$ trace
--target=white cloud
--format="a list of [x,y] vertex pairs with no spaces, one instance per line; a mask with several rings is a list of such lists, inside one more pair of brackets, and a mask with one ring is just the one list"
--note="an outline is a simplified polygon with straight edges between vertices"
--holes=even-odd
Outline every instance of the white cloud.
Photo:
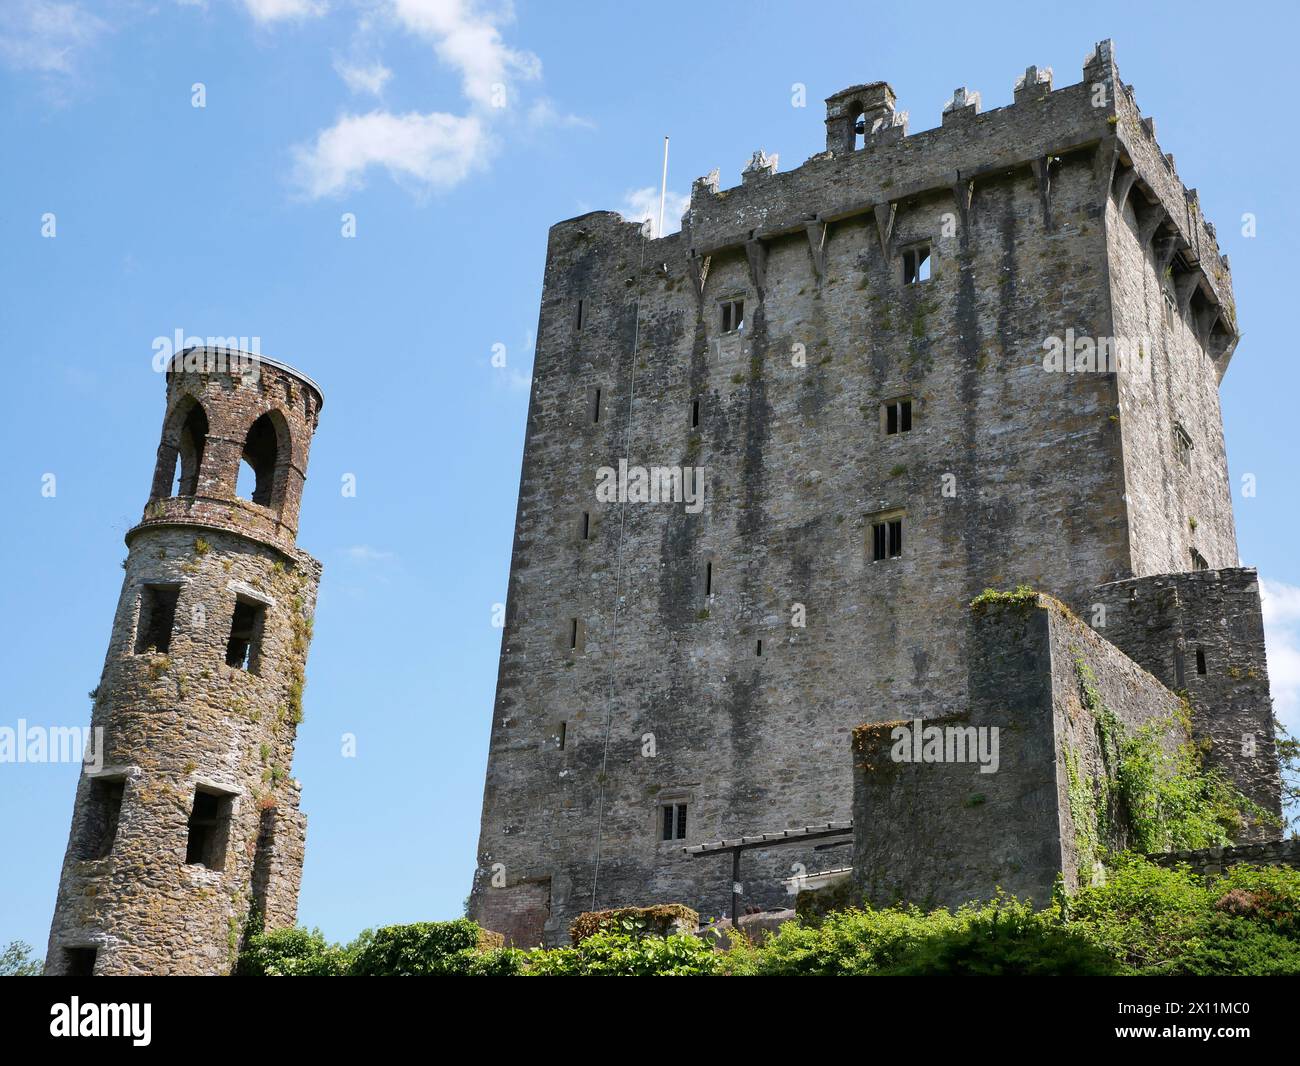
[[328,5],[322,0],[243,0],[245,8],[254,20],[262,24],[280,21],[315,17],[325,13]]
[[82,7],[79,3],[54,0],[15,0],[0,18],[0,61],[14,69],[34,71],[45,74],[70,74],[77,53],[90,44],[108,28],[108,24]]
[[541,72],[541,60],[530,52],[511,48],[502,41],[499,25],[510,20],[509,10],[485,11],[473,0],[391,0],[392,14],[403,27],[431,42],[438,57],[461,72],[463,94],[477,106],[495,106],[498,86],[508,86],[512,77],[527,81],[539,77]]
[[1260,580],[1270,684],[1276,715],[1284,721],[1293,733],[1300,732],[1300,587],[1280,582]]
[[[651,186],[627,191],[620,212],[627,221],[642,222],[651,221],[650,234],[656,237],[662,235],[654,232],[658,225],[660,189]],[[689,195],[678,194],[670,190],[665,196],[664,217],[664,236],[680,230],[681,217],[689,207]]]
[[409,179],[432,190],[452,187],[486,162],[489,148],[481,121],[473,116],[459,116],[443,113],[397,115],[378,110],[362,115],[345,115],[333,126],[321,132],[313,145],[297,149],[296,182],[312,198],[338,195],[363,185],[365,171],[372,166],[383,166],[395,180]]
[[377,96],[381,95],[386,84],[392,76],[392,71],[379,62],[364,66],[335,60],[334,68],[351,92],[358,94],[365,93]]
[[560,113],[551,100],[543,98],[535,102],[528,110],[528,121],[530,126],[535,128],[556,126],[595,129],[596,125],[593,121],[571,113]]

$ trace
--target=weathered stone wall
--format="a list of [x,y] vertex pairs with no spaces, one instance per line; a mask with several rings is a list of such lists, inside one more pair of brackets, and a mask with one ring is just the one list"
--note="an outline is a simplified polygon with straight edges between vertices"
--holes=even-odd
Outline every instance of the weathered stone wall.
[[[1044,372],[1045,339],[1113,336],[1107,207],[1125,133],[1112,122],[1117,104],[1093,105],[1092,84],[1118,85],[1107,48],[1085,69],[1085,83],[1053,92],[1039,83],[996,112],[951,111],[941,128],[909,136],[890,124],[861,151],[821,154],[786,175],[755,168],[736,189],[698,181],[682,233],[650,241],[613,213],[599,212],[553,226],[548,251],[472,911],[486,926],[515,921],[509,885],[550,877],[551,905],[542,934],[558,941],[579,911],[679,899],[708,916],[727,912],[731,877],[724,858],[687,858],[680,845],[846,818],[853,784],[841,752],[860,722],[970,713],[966,603],[984,587],[1031,583],[1084,611],[1096,584],[1134,573],[1117,375]],[[596,502],[597,468],[676,465],[706,469],[705,506]],[[815,871],[835,863],[823,853],[792,847],[745,854],[746,905],[780,907],[792,865]],[[871,560],[872,516],[903,513],[902,557]],[[933,242],[932,278],[904,285],[903,250],[922,239]],[[688,803],[687,840],[661,841],[659,811],[665,802]],[[886,435],[881,404],[903,396],[913,400],[913,430]],[[721,305],[744,299],[744,333],[722,333]]]
[[1245,844],[1228,847],[1175,852],[1148,856],[1149,860],[1163,866],[1188,865],[1194,873],[1204,876],[1218,876],[1232,865],[1245,864],[1260,866],[1278,866],[1285,865],[1300,869],[1300,838],[1293,837],[1288,839]]
[[[202,464],[207,492],[230,492],[232,499],[166,499],[166,503],[193,507],[188,521],[165,520],[151,502],[144,521],[129,532],[123,584],[92,715],[92,728],[102,730],[103,768],[80,778],[49,944],[46,972],[60,974],[69,967],[68,949],[95,948],[97,974],[215,974],[229,971],[253,906],[263,911],[268,928],[294,923],[306,821],[299,809],[299,784],[289,777],[320,565],[262,524],[248,531],[240,515],[255,508],[270,522],[296,506],[296,496],[279,481],[277,508],[233,500],[234,474],[217,463],[229,441],[210,440]],[[296,416],[282,407],[285,373],[277,370],[265,390],[174,375],[168,385],[173,411],[181,396],[201,395],[213,430],[247,427],[270,405],[290,426]],[[226,798],[209,863],[187,863],[190,818],[197,788]],[[146,585],[178,590],[174,619],[166,652],[139,646]],[[247,667],[226,665],[236,601],[260,605],[262,618]],[[92,858],[101,823],[95,782],[124,782],[120,815],[106,855]],[[297,439],[293,452],[305,462],[307,440]],[[315,413],[297,424],[305,433],[314,427]],[[238,466],[239,451],[226,451],[224,463]]]
[[[1105,777],[1097,727],[1081,693],[1085,677],[1120,721],[1130,728],[1168,719],[1170,744],[1176,741],[1178,700],[1152,677],[1046,597],[1035,604],[987,607],[975,613],[970,623],[971,699],[967,713],[924,720],[923,728],[997,730],[997,761],[954,761],[955,748],[940,761],[915,761],[910,741],[899,748],[899,729],[916,730],[912,721],[865,724],[854,733],[854,878],[858,893],[879,906],[901,901],[954,907],[971,900],[990,898],[998,888],[1044,906],[1061,871],[1070,887],[1078,883],[1080,862],[1070,785],[1071,775],[1098,780]],[[1122,834],[1118,831],[1100,844],[1123,846]],[[1083,877],[1091,878],[1091,860],[1085,859]],[[992,732],[986,734],[985,751],[993,750]]]
[[[1251,568],[1231,568],[1138,578],[1102,585],[1094,593],[1105,612],[1097,631],[1173,690],[1186,693],[1191,708],[1193,731],[1205,755],[1205,766],[1220,770],[1240,791],[1274,817],[1280,817],[1280,782],[1257,572]],[[1280,834],[1280,824],[1259,823],[1245,831],[1242,840],[1265,840]]]

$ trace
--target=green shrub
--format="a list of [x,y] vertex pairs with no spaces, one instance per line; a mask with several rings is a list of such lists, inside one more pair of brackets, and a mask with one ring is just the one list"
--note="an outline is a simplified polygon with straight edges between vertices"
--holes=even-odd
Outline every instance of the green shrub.
[[531,976],[705,976],[720,972],[719,956],[707,942],[691,934],[674,934],[663,938],[624,932],[603,931],[591,935],[576,945],[549,950],[539,949],[528,953],[526,973]]
[[365,944],[358,948],[349,973],[359,976],[423,976],[470,975],[474,973],[479,950],[481,929],[475,923],[466,919],[458,919],[453,921],[416,923],[384,927],[374,931]]
[[237,962],[235,973],[242,976],[340,976],[347,972],[348,959],[344,950],[327,943],[319,930],[308,930],[301,928],[287,928],[258,933],[250,937]]

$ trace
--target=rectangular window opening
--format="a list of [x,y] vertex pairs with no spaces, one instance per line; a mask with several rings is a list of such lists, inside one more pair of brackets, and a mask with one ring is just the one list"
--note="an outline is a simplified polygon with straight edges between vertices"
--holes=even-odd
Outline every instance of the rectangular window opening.
[[1190,456],[1193,445],[1190,436],[1180,422],[1174,424],[1174,443],[1176,456],[1180,464],[1190,468]]
[[580,298],[577,301],[575,313],[575,328],[579,331],[583,329],[585,322],[585,300]]
[[910,431],[912,427],[912,402],[909,398],[890,401],[885,404],[885,431],[887,436]]
[[64,948],[64,972],[66,976],[77,977],[86,977],[93,976],[97,957],[97,948],[92,947]]
[[1164,316],[1166,326],[1171,329],[1173,328],[1177,319],[1177,312],[1175,300],[1173,296],[1167,288],[1163,290],[1164,304]]
[[591,391],[590,396],[590,419],[592,424],[599,424],[601,413],[601,408],[602,390],[598,387],[594,387]]
[[226,654],[226,665],[256,674],[260,673],[260,657],[266,605],[238,596],[234,609]]
[[756,645],[756,657],[762,657],[763,653],[763,643],[761,639],[758,639]]
[[904,284],[913,284],[929,280],[931,275],[931,247],[928,241],[903,250]]
[[580,535],[582,540],[586,541],[590,539],[591,530],[590,521],[590,512],[584,511],[581,516],[580,529]]
[[142,654],[151,650],[163,654],[169,653],[180,587],[171,585],[146,585],[141,588],[140,609],[135,647],[135,654]]
[[90,781],[88,803],[82,829],[81,856],[82,860],[95,860],[107,857],[111,852],[117,831],[124,794],[125,778],[95,778]]
[[902,553],[902,517],[875,521],[872,525],[872,560],[877,561],[900,557]]
[[721,329],[722,333],[738,332],[743,330],[744,320],[744,299],[736,299],[722,302],[720,306],[721,318]]
[[558,750],[565,750],[567,737],[567,722],[563,721],[559,723],[558,737],[557,738]]
[[706,562],[705,575],[705,593],[706,597],[712,595],[713,587],[713,563],[710,561]]
[[195,791],[193,808],[189,819],[186,864],[199,865],[218,871],[224,868],[225,853],[234,796],[206,790],[200,788]]
[[663,805],[662,810],[662,832],[661,839],[664,841],[681,840],[686,838],[687,818],[687,803],[672,803]]
[[691,421],[690,419],[691,428],[698,428],[700,424],[700,401],[696,399],[692,401],[691,410]]
[[1203,648],[1197,648],[1196,655],[1196,664],[1197,674],[1204,676],[1207,672],[1206,656]]
[[583,633],[581,620],[577,618],[573,618],[570,622],[569,645],[570,650],[580,650]]
[[1190,551],[1192,562],[1193,570],[1200,571],[1208,570],[1209,566],[1208,562],[1194,547]]

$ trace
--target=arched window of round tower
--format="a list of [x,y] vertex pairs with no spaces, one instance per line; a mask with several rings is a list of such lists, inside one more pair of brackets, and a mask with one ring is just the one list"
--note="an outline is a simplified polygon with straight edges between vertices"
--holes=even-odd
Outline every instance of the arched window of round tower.
[[200,471],[209,431],[209,422],[202,404],[192,397],[186,397],[174,410],[165,427],[154,480],[153,497],[197,495]]
[[289,458],[288,430],[283,418],[278,412],[267,412],[254,421],[245,439],[236,491],[239,496],[261,506],[278,509],[282,501],[284,474]]

